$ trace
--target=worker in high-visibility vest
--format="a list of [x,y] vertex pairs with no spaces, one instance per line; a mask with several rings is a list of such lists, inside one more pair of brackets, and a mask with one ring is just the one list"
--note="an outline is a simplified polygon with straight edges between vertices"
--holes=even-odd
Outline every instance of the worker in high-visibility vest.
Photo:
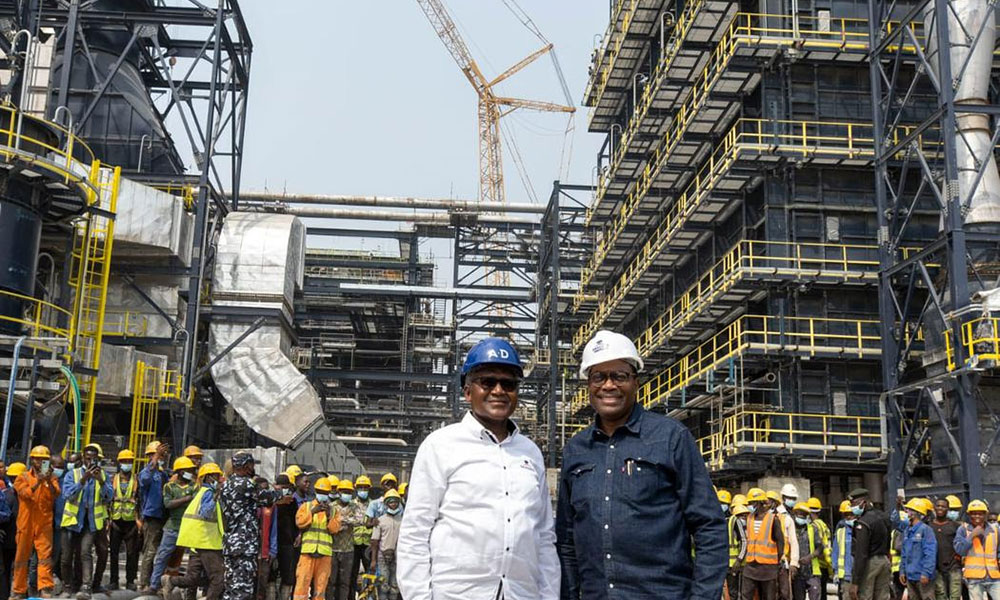
[[14,480],[14,487],[18,500],[16,548],[11,599],[23,599],[27,597],[29,561],[33,552],[38,554],[38,569],[37,584],[41,596],[51,596],[53,591],[52,556],[51,558],[53,533],[52,526],[54,501],[61,491],[59,483],[52,473],[50,451],[46,446],[35,446],[29,453],[30,468]]
[[821,536],[824,546],[824,553],[820,557],[821,575],[820,596],[822,600],[826,600],[827,594],[826,590],[828,582],[833,576],[832,557],[832,534],[829,525],[823,519],[821,514],[823,509],[821,501],[815,497],[810,497],[807,502],[810,513],[810,520],[817,529]]
[[225,567],[222,553],[224,528],[220,503],[220,480],[223,473],[216,463],[204,463],[198,471],[198,490],[183,512],[176,542],[177,546],[190,549],[186,573],[182,576],[162,575],[161,584],[164,597],[170,598],[172,588],[177,587],[193,590],[207,585],[206,600],[218,600],[225,590]]
[[117,455],[118,471],[112,479],[113,496],[111,506],[110,545],[110,577],[109,588],[113,590],[120,589],[118,553],[124,544],[126,553],[125,586],[127,590],[135,590],[140,546],[137,526],[138,478],[133,469],[135,457],[131,450],[125,448]]
[[738,600],[740,595],[742,572],[747,556],[748,549],[746,528],[747,524],[747,518],[750,512],[746,505],[733,503],[731,507],[731,514],[727,523],[729,555],[729,562],[726,583],[726,591],[730,600]]
[[799,502],[794,505],[792,512],[795,523],[800,553],[799,567],[793,581],[793,599],[798,600],[819,600],[821,593],[820,589],[822,572],[822,557],[825,552],[825,545],[818,527],[810,519],[811,512],[809,504],[805,502]]
[[78,556],[83,567],[79,590],[76,596],[78,600],[89,600],[93,587],[94,568],[92,551],[99,551],[98,544],[104,543],[104,532],[108,519],[107,507],[113,496],[111,481],[106,475],[99,462],[102,452],[99,444],[91,443],[84,447],[81,467],[75,468],[64,476],[62,494],[65,501],[61,525],[63,529],[70,532],[70,545],[63,549],[61,571],[65,580],[67,573],[72,573],[74,558]]
[[747,502],[752,512],[748,515],[746,528],[747,540],[747,555],[742,574],[741,593],[742,600],[754,600],[755,595],[761,600],[776,600],[778,592],[779,561],[785,549],[784,529],[777,515],[770,510],[770,503],[765,492],[759,488],[751,488],[747,494]]
[[320,478],[314,483],[315,498],[300,505],[296,513],[296,525],[301,531],[301,550],[296,572],[296,581],[293,594],[294,600],[308,600],[312,589],[312,597],[316,600],[323,600],[331,572],[333,549],[333,534],[340,532],[341,524],[339,516],[333,507],[331,497],[332,487],[328,478]]
[[911,499],[904,507],[910,519],[910,524],[904,534],[901,557],[900,581],[906,585],[908,598],[912,600],[935,600],[934,579],[936,575],[937,553],[937,541],[933,531],[924,521],[928,511],[928,504],[918,499]]
[[838,587],[838,598],[847,599],[847,585],[851,580],[851,573],[853,566],[852,546],[853,530],[857,518],[852,514],[850,500],[844,500],[840,505],[839,509],[841,520],[837,525],[833,538],[831,553],[831,561],[834,571],[834,580]]
[[970,523],[963,524],[959,529],[954,540],[954,551],[963,558],[963,575],[969,594],[969,600],[985,600],[988,593],[991,598],[1000,598],[1000,566],[997,555],[1000,544],[1000,531],[995,523],[987,523],[987,517],[989,510],[988,505],[983,500],[972,500],[966,510]]

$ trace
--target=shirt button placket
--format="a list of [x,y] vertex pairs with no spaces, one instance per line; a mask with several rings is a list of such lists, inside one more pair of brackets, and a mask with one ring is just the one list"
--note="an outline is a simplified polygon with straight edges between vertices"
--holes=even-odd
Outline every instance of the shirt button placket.
[[603,541],[603,548],[605,552],[605,563],[604,567],[605,575],[609,582],[609,590],[613,590],[614,586],[611,582],[614,576],[613,564],[611,560],[612,546],[612,535],[610,529],[610,522],[612,518],[612,512],[613,506],[610,500],[610,496],[613,495],[614,483],[614,471],[617,464],[616,457],[616,448],[614,443],[609,443],[606,455],[606,472],[604,512]]

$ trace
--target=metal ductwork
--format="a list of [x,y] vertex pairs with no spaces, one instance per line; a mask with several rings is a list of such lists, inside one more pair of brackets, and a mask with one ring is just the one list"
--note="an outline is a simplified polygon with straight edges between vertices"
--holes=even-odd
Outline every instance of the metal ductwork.
[[[227,215],[220,236],[213,279],[213,316],[210,331],[210,356],[223,356],[211,369],[215,385],[230,404],[254,431],[283,445],[295,447],[324,421],[319,395],[290,359],[292,342],[291,329],[294,293],[302,287],[305,246],[305,227],[299,219],[288,215],[237,212]],[[251,320],[265,314],[269,321],[225,352],[246,330]]]

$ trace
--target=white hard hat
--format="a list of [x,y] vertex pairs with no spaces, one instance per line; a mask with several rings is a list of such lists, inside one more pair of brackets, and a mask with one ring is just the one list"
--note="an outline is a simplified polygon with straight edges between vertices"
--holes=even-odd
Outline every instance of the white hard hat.
[[781,495],[785,497],[794,498],[798,499],[798,491],[795,485],[791,484],[785,484],[781,490]]
[[643,369],[644,363],[631,339],[621,334],[606,330],[599,330],[587,343],[584,348],[579,373],[581,378],[586,380],[590,368],[595,365],[614,360],[625,360],[634,366],[637,372]]

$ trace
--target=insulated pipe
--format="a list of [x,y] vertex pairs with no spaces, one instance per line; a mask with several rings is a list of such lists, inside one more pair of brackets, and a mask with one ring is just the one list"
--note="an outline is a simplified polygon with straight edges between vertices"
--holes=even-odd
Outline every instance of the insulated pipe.
[[335,440],[349,444],[353,443],[358,444],[364,444],[387,445],[404,447],[409,445],[406,441],[401,439],[393,438],[366,437],[360,436],[337,436]]
[[16,383],[16,376],[22,344],[26,340],[26,336],[22,336],[17,339],[14,347],[12,360],[7,399],[7,403],[5,408],[2,435],[2,440],[0,440],[0,460],[6,461],[10,423],[12,416]]
[[[954,0],[950,5],[947,24],[950,43],[949,53],[952,76],[956,79],[954,97],[956,108],[956,138],[954,142],[957,156],[959,194],[963,202],[968,201],[968,211],[964,218],[965,225],[980,226],[1000,224],[1000,176],[994,156],[989,114],[961,113],[961,105],[979,106],[988,104],[988,98],[994,45],[996,40],[995,11],[991,0]],[[928,60],[940,82],[940,76],[937,36],[932,34],[928,39]],[[935,31],[936,2],[928,2],[924,15],[924,23],[927,31]],[[984,160],[986,164],[984,174],[978,175]],[[953,85],[950,80],[939,83],[944,86]]]
[[389,208],[438,209],[452,209],[473,212],[502,212],[543,214],[547,208],[543,205],[524,203],[510,203],[480,202],[462,199],[398,197],[390,196],[365,196],[273,193],[265,192],[240,192],[240,202],[248,204],[265,203],[357,206],[365,206]]
[[519,224],[532,225],[537,224],[539,220],[528,217],[513,217],[505,215],[461,214],[422,212],[409,212],[343,209],[322,207],[310,207],[306,208],[292,207],[282,207],[274,212],[309,218],[357,219],[370,220],[401,221],[423,224],[450,225],[454,223],[465,224],[485,223],[498,224]]

